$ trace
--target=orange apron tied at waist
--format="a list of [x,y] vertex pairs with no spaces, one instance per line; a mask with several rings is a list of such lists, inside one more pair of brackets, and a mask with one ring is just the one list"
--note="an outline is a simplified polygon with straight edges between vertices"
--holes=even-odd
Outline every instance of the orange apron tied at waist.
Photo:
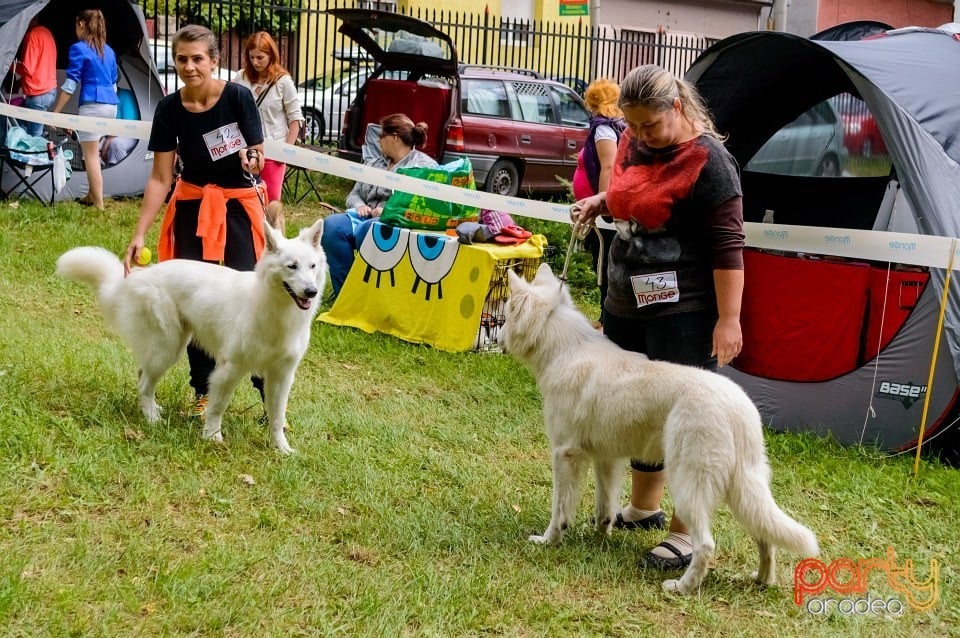
[[265,186],[261,183],[257,185],[256,189],[248,187],[240,188],[225,188],[214,185],[198,186],[179,179],[172,196],[166,208],[158,241],[158,260],[163,261],[174,258],[174,243],[173,224],[178,200],[200,200],[196,236],[202,239],[203,261],[223,262],[226,239],[226,201],[233,199],[240,202],[250,218],[256,257],[258,261],[265,245],[263,224],[264,214],[261,202],[256,190],[261,190],[261,196],[266,200]]

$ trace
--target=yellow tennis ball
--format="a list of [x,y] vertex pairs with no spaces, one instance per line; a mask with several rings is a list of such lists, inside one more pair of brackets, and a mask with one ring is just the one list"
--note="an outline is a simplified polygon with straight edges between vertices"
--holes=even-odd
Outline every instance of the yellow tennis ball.
[[145,246],[140,249],[138,256],[137,261],[139,265],[144,266],[150,263],[152,258],[151,251]]

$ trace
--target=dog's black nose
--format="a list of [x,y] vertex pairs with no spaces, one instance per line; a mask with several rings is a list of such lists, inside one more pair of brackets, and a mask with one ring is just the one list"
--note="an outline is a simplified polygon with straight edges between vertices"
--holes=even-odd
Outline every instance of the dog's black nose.
[[303,291],[303,296],[307,298],[313,298],[318,295],[318,290],[314,287],[310,287]]

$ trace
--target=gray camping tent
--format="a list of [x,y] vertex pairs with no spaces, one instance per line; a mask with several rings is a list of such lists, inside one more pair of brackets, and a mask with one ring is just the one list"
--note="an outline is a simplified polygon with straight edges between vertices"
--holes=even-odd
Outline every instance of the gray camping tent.
[[[760,222],[766,211],[776,209],[777,224],[901,232],[960,238],[960,42],[953,29],[910,29],[891,30],[856,41],[808,39],[785,33],[761,32],[740,34],[718,42],[699,57],[685,76],[699,88],[722,131],[729,133],[728,147],[743,167],[776,132],[810,108],[845,92],[861,97],[874,116],[889,151],[893,174],[877,178],[799,177],[742,172],[746,221]],[[751,258],[764,264],[753,272],[772,288],[746,292],[761,300],[778,287],[788,287],[787,304],[813,286],[804,269],[821,268],[819,282],[859,281],[834,292],[826,285],[795,306],[781,307],[769,303],[750,320],[751,331],[768,332],[770,349],[756,353],[756,359],[788,361],[791,369],[809,363],[810,353],[823,344],[796,339],[779,319],[805,313],[802,321],[815,323],[857,293],[849,318],[853,329],[841,337],[837,325],[828,326],[818,335],[835,353],[848,348],[851,363],[837,368],[825,378],[790,378],[790,370],[772,374],[743,369],[736,361],[727,373],[747,389],[773,428],[829,433],[842,442],[876,443],[889,450],[910,447],[917,439],[946,271],[939,269],[913,269],[855,260],[837,264],[761,253]],[[944,330],[947,345],[940,348],[927,425],[927,437],[952,418],[960,376],[960,280],[952,278]],[[894,328],[871,326],[872,318],[890,323],[891,313],[900,315]],[[803,333],[806,324],[790,326]],[[837,363],[826,356],[824,365]]]
[[[141,9],[127,0],[91,0],[81,3],[71,0],[0,0],[0,68],[8,70],[14,60],[31,19],[36,15],[41,23],[51,29],[58,46],[58,67],[62,81],[69,47],[76,39],[74,21],[78,8],[98,8],[104,13],[108,32],[107,41],[117,54],[120,70],[119,89],[129,89],[136,102],[136,110],[141,120],[152,120],[154,108],[164,93],[149,49],[145,21]],[[122,161],[103,169],[104,194],[108,196],[141,195],[151,167],[146,140],[140,140]],[[74,148],[73,173],[65,188],[56,195],[57,199],[71,199],[85,194],[87,190],[86,174],[82,169],[82,158],[78,145]],[[37,185],[38,194],[45,197],[49,195],[51,184],[44,180]],[[16,180],[5,173],[2,177],[5,191]],[[72,99],[64,111],[76,113],[76,98]]]

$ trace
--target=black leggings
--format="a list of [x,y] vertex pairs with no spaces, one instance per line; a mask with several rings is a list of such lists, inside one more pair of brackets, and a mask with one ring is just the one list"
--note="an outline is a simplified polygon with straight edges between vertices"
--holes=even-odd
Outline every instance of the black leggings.
[[[236,200],[228,200],[226,221],[227,225],[223,265],[242,271],[250,271],[254,269],[257,260],[249,216],[241,203]],[[198,217],[200,200],[177,200],[176,205],[176,212],[173,223],[175,258],[203,261],[203,252],[202,239],[197,236]],[[190,370],[190,385],[198,396],[207,394],[209,378],[217,363],[206,352],[192,342],[186,347]],[[259,377],[252,377],[252,383],[263,399],[263,380]]]
[[[717,319],[716,313],[711,311],[700,311],[640,319],[627,319],[608,314],[604,315],[603,330],[607,337],[625,350],[646,354],[651,360],[660,360],[698,367],[713,371],[717,370],[716,356],[711,356],[713,332]],[[663,463],[651,464],[631,459],[631,466],[635,471],[654,472],[663,471]]]

